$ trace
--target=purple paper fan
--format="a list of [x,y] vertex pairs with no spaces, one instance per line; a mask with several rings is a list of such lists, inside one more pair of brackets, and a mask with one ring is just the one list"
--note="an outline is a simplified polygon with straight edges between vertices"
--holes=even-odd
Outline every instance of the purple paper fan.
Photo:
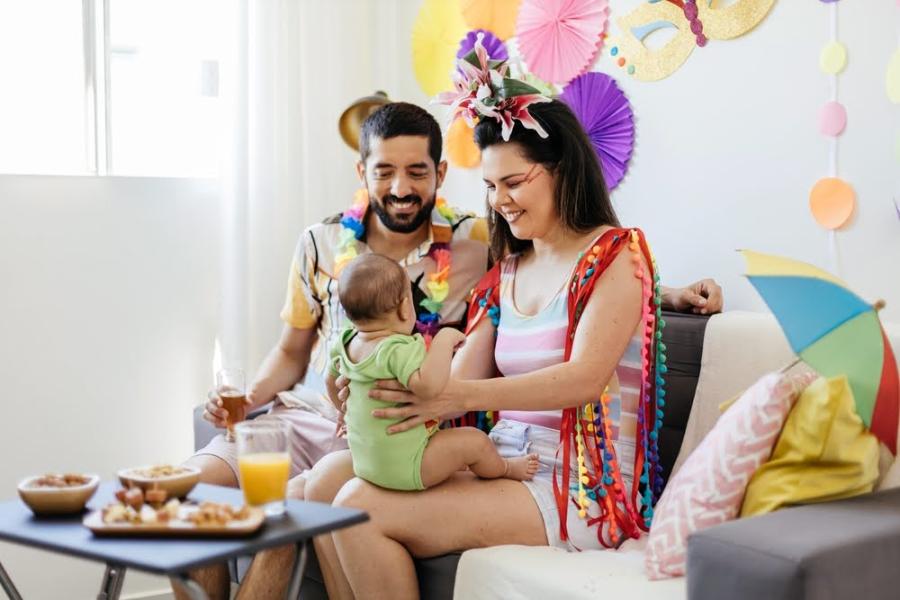
[[484,34],[482,44],[491,60],[508,60],[509,56],[505,43],[488,30],[482,29],[476,29],[469,32],[461,41],[456,57],[462,59],[473,50],[479,33]]
[[624,176],[633,151],[634,139],[634,122],[632,109],[627,99],[612,77],[600,72],[588,72],[572,80],[565,88],[560,97],[575,113],[589,137],[599,158],[603,175],[609,191],[614,189]]

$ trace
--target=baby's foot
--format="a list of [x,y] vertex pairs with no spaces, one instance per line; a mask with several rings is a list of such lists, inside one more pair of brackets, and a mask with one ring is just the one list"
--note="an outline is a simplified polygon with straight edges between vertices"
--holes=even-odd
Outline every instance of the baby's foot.
[[507,467],[504,477],[515,480],[523,481],[532,479],[539,468],[539,458],[537,454],[530,454],[526,456],[509,458],[506,459]]

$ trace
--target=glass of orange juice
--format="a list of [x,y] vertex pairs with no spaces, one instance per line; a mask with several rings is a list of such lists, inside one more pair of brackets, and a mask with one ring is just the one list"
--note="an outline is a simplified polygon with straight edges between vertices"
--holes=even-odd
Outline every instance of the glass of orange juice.
[[274,517],[284,514],[287,482],[290,474],[290,458],[288,450],[289,429],[286,423],[267,421],[248,421],[237,424],[235,428],[237,441],[238,463],[241,487],[248,505],[262,507],[267,516]]

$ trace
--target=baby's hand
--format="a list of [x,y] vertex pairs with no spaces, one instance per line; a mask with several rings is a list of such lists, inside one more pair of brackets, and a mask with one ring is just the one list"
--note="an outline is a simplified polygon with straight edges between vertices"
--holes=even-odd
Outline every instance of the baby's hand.
[[441,340],[441,343],[445,343],[451,345],[455,351],[461,347],[464,343],[466,338],[465,334],[454,328],[450,327],[446,327],[439,330],[434,339],[434,341]]

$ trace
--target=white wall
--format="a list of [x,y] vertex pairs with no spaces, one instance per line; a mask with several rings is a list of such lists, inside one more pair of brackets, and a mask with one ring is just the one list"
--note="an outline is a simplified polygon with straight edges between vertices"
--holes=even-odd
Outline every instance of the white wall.
[[[0,423],[0,498],[9,499],[20,477],[50,471],[90,471],[111,479],[116,470],[127,466],[183,460],[192,450],[192,410],[211,382],[218,293],[219,213],[214,185],[201,181],[125,178],[0,176],[0,365],[4,393]],[[2,543],[0,558],[26,599],[95,598],[103,567]],[[164,581],[132,573],[126,577],[125,593],[163,588]]]
[[[814,221],[808,209],[808,192],[817,179],[828,175],[828,141],[817,130],[817,111],[830,97],[830,81],[818,68],[819,51],[829,39],[829,5],[814,1],[778,0],[769,15],[755,30],[736,40],[709,43],[706,48],[696,49],[682,68],[663,81],[647,83],[631,80],[604,55],[594,69],[614,75],[630,99],[636,118],[636,149],[627,176],[612,195],[622,223],[644,228],[652,244],[665,282],[676,285],[712,275],[725,286],[727,308],[766,310],[743,276],[743,263],[733,249],[746,248],[789,256],[830,269],[827,235]],[[885,298],[888,304],[881,317],[900,322],[900,225],[891,198],[900,194],[895,142],[900,134],[900,108],[889,103],[884,88],[884,70],[898,40],[898,12],[893,2],[839,2],[839,37],[848,49],[848,67],[839,77],[839,99],[848,110],[848,125],[839,142],[838,174],[855,188],[859,207],[853,221],[836,236],[842,277],[867,299]],[[481,208],[480,172],[453,172],[444,192],[458,204]],[[636,1],[614,3],[613,14],[623,15]]]

